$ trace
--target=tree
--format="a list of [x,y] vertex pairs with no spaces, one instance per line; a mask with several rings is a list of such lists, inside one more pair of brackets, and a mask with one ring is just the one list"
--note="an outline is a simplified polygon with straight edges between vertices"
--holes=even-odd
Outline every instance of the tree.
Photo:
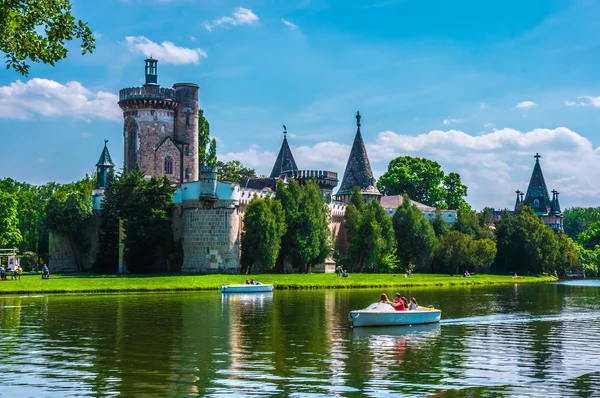
[[209,156],[209,146],[211,145],[210,132],[210,125],[208,121],[204,116],[204,112],[201,108],[198,111],[198,155],[199,167],[202,168],[208,164]]
[[577,238],[577,242],[585,248],[585,249],[592,250],[598,245],[600,245],[600,221],[596,221],[590,225],[587,229],[579,234]]
[[440,237],[444,235],[448,232],[450,228],[446,222],[445,221],[440,210],[438,209],[435,214],[433,218],[429,220],[432,227],[433,227],[436,237]]
[[456,221],[452,227],[455,230],[470,236],[474,239],[493,239],[494,235],[490,228],[486,225],[481,226],[481,220],[473,210],[462,208],[457,211],[457,217]]
[[248,205],[244,217],[244,224],[241,241],[242,253],[241,258],[242,272],[249,273],[253,271],[259,272],[273,269],[277,259],[281,245],[281,240],[286,230],[284,213],[280,202],[276,200],[268,198],[254,198]]
[[232,160],[225,163],[221,161],[217,161],[218,173],[218,179],[221,181],[233,182],[237,183],[241,185],[245,183],[247,179],[253,178],[257,177],[255,170],[251,168],[246,168],[240,161]]
[[470,235],[453,230],[442,237],[439,242],[434,251],[434,260],[436,265],[445,271],[452,274],[462,274],[466,271],[474,271],[476,267],[488,265],[493,262],[497,251],[495,242],[490,239],[481,239],[475,240]]
[[281,203],[285,215],[286,227],[286,232],[282,239],[281,255],[279,261],[281,272],[283,263],[287,259],[295,269],[310,273],[313,266],[323,262],[331,250],[331,239],[329,226],[330,214],[316,181],[310,180],[304,186],[300,186],[295,180],[290,180],[287,188],[281,180],[278,184],[276,197]]
[[173,189],[171,182],[166,176],[160,178],[152,177],[147,181],[139,170],[135,170],[123,175],[119,178],[116,190],[117,216],[122,219],[125,236],[124,241],[125,249],[124,258],[130,272],[139,273],[174,272],[179,271],[180,264],[175,264],[168,261],[175,248],[173,239],[172,222],[173,203],[172,199]]
[[575,207],[564,210],[563,217],[564,232],[572,239],[577,239],[579,234],[580,234],[590,227],[591,224],[600,220],[600,207],[591,207],[587,208]]
[[206,165],[210,167],[214,167],[217,166],[217,142],[215,138],[213,138],[210,142],[210,143]]
[[87,243],[82,240],[83,235],[83,231],[92,215],[92,204],[90,196],[78,191],[67,192],[57,191],[52,197],[48,203],[47,208],[47,225],[49,230],[54,232],[63,233],[68,239],[77,272],[82,270],[81,251],[85,250],[84,245]]
[[11,68],[25,76],[29,75],[30,62],[42,62],[54,66],[57,61],[66,58],[68,51],[64,43],[75,38],[81,39],[81,54],[91,53],[95,47],[95,40],[87,24],[74,18],[71,13],[71,5],[69,0],[8,0],[1,3],[0,10],[0,51],[5,52],[7,69]]
[[378,180],[377,185],[380,191],[385,195],[396,195],[407,194],[414,200],[434,207],[451,209],[470,208],[464,199],[467,194],[467,187],[461,182],[459,173],[450,173],[446,176],[437,162],[423,158],[404,156],[392,160],[389,164],[386,173]]
[[452,172],[443,177],[443,185],[445,192],[445,196],[444,200],[446,205],[448,209],[470,209],[470,205],[464,199],[467,195],[467,185],[462,184],[459,173]]
[[411,264],[423,268],[430,260],[431,255],[437,241],[434,229],[430,223],[419,209],[411,204],[410,196],[404,194],[402,203],[395,212],[392,220],[395,232],[397,243],[397,252],[402,264],[405,269]]
[[0,247],[14,247],[21,242],[22,236],[18,228],[18,222],[17,201],[11,194],[1,191],[0,192]]
[[112,171],[107,175],[107,184],[100,214],[99,233],[98,248],[95,261],[92,267],[93,271],[99,273],[115,273],[118,271],[119,251],[119,222],[118,213],[119,205],[117,201],[118,195],[119,181]]
[[397,266],[398,262],[396,254],[396,241],[393,226],[389,217],[378,201],[373,201],[367,204],[364,203],[360,188],[356,187],[353,191],[346,209],[345,218],[349,247],[348,257],[341,260],[348,263],[351,270],[361,272],[367,271],[372,272],[393,271]]
[[497,272],[514,272],[530,274],[539,274],[543,272],[551,272],[562,267],[559,242],[556,233],[543,222],[528,206],[524,206],[515,216],[511,216],[506,212],[496,224],[497,252],[494,268]]

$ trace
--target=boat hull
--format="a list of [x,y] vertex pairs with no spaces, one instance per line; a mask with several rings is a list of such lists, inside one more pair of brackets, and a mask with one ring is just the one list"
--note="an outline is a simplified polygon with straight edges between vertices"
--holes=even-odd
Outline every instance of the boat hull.
[[414,325],[436,323],[440,321],[441,315],[441,310],[431,309],[433,310],[391,311],[354,310],[350,312],[348,317],[353,327],[382,326],[395,326]]
[[272,292],[273,288],[273,284],[250,285],[242,284],[240,285],[224,285],[220,288],[222,293],[257,293]]

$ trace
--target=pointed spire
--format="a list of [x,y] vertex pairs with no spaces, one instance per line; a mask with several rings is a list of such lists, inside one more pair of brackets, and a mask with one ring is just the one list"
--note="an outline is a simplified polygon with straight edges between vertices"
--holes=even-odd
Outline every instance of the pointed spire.
[[544,177],[541,168],[539,160],[540,156],[537,152],[534,157],[536,160],[527,191],[525,197],[524,204],[532,208],[537,213],[547,213],[550,211],[551,203]]
[[522,192],[519,190],[515,191],[515,192],[517,196],[516,197],[515,207],[515,211],[517,210],[521,202],[521,196]]
[[271,173],[270,178],[277,178],[282,175],[286,175],[291,176],[294,172],[298,170],[297,166],[292,154],[291,149],[287,141],[287,129],[285,125],[283,125],[284,132],[283,130],[284,137],[282,145],[275,163]]
[[550,212],[549,213],[553,215],[557,215],[562,213],[559,202],[558,198],[559,192],[555,190],[552,190],[553,197],[552,199]]
[[360,186],[362,194],[381,195],[376,186],[366,149],[361,135],[360,126],[361,115],[358,111],[356,115],[357,126],[357,130],[344,175],[340,188],[337,195],[350,195],[355,187]]
[[106,188],[107,184],[107,179],[109,171],[114,168],[114,165],[107,147],[108,140],[104,139],[104,147],[99,159],[96,165],[97,171],[97,188]]

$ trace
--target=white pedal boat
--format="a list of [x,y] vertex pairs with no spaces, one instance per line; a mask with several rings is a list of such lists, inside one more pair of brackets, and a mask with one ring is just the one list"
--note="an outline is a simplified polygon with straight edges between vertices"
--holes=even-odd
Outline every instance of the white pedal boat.
[[236,285],[224,285],[220,288],[222,293],[253,293],[272,292],[273,288],[272,284],[240,284]]
[[389,304],[375,303],[363,310],[354,310],[349,313],[348,317],[353,327],[378,326],[396,326],[413,325],[433,323],[439,322],[441,317],[441,311],[436,309],[425,307],[420,307],[416,310],[411,310],[397,311]]

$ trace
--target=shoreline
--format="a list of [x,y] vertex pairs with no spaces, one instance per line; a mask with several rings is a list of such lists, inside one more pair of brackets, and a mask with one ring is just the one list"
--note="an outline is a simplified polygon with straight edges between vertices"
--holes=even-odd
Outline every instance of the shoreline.
[[470,287],[498,285],[555,282],[560,280],[552,276],[526,276],[515,279],[508,275],[477,274],[469,278],[437,274],[415,274],[408,278],[398,274],[351,274],[349,278],[338,277],[334,274],[277,274],[237,275],[225,274],[197,275],[135,275],[51,274],[49,280],[42,280],[40,275],[23,275],[21,280],[12,280],[0,281],[0,295],[15,294],[66,294],[79,293],[170,292],[199,291],[217,291],[224,284],[244,284],[246,279],[254,279],[265,284],[274,284],[274,290],[348,289],[401,288]]

